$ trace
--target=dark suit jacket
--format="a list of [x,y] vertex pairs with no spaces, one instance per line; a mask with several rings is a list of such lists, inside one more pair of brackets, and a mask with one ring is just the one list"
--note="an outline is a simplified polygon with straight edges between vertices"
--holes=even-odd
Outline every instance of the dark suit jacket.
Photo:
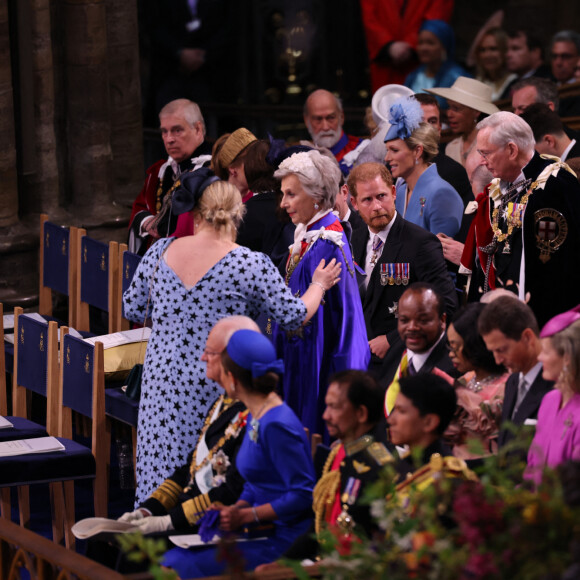
[[[444,335],[430,354],[425,363],[418,372],[421,373],[430,373],[435,367],[455,378],[458,377],[457,371],[453,365],[449,356],[449,349],[446,338]],[[404,344],[399,340],[400,347],[396,349],[400,355],[396,357],[394,356],[385,356],[380,374],[379,380],[383,386],[388,387],[392,381],[401,360],[404,349]]]
[[365,223],[356,210],[349,206],[351,211],[348,221],[350,222],[351,227],[353,231],[359,228],[365,228],[366,224]]
[[[519,373],[514,373],[510,375],[506,383],[502,413],[502,422],[509,421],[517,425],[523,425],[526,419],[533,419],[537,418],[538,409],[543,398],[546,393],[553,389],[554,382],[543,379],[541,370],[521,403],[515,417],[511,417],[516,402],[519,380]],[[501,447],[513,439],[513,434],[506,430],[501,429],[498,436],[498,447]]]
[[[386,335],[390,345],[400,341],[397,329],[397,314],[392,310],[407,287],[406,285],[380,285],[380,264],[391,263],[409,263],[409,284],[419,281],[431,283],[443,297],[445,304],[445,310],[450,316],[457,307],[457,299],[454,286],[445,266],[441,245],[437,237],[426,230],[405,220],[397,214],[382,253],[371,275],[368,286],[365,290],[364,276],[357,272],[357,278],[361,295],[368,339],[372,339],[380,335]],[[356,263],[364,270],[369,232],[367,227],[354,230],[352,236],[353,256]]]

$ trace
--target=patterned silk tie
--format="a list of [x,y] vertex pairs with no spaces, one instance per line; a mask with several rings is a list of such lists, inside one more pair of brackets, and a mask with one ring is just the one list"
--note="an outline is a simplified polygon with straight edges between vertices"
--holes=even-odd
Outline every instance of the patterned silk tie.
[[366,273],[365,286],[368,287],[371,275],[376,264],[381,254],[384,243],[382,239],[378,235],[374,234],[373,243],[371,248],[371,252],[370,261],[366,265],[365,271]]

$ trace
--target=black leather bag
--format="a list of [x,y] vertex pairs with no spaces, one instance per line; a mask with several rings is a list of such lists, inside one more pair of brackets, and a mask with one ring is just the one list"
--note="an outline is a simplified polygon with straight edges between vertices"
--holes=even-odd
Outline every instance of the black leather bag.
[[143,364],[139,363],[132,368],[127,377],[126,388],[125,392],[126,396],[135,401],[139,401],[141,393],[141,385],[143,369]]

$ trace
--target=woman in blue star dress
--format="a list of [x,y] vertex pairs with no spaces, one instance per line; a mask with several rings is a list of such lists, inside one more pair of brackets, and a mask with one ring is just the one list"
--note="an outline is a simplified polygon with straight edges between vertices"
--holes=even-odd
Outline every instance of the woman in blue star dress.
[[[278,380],[277,374],[283,372],[284,363],[276,357],[275,349],[269,340],[257,331],[239,330],[232,335],[222,356],[224,383],[228,396],[240,399],[249,410],[247,431],[236,459],[237,467],[246,482],[239,500],[232,506],[213,506],[219,512],[219,528],[227,532],[238,532],[245,527],[261,526],[265,523],[273,524],[266,539],[243,542],[236,545],[236,550],[229,550],[230,559],[235,551],[244,560],[244,569],[252,569],[260,564],[278,559],[297,537],[308,530],[312,519],[312,494],[315,478],[309,445],[300,421],[275,391]],[[165,554],[163,564],[177,571],[181,578],[195,578],[223,573],[227,563],[217,560],[217,547],[192,549],[174,548]]]
[[286,269],[286,281],[293,296],[302,296],[314,282],[313,274],[321,259],[333,259],[342,265],[341,280],[325,294],[323,304],[309,323],[295,330],[289,330],[278,323],[273,325],[274,338],[279,354],[284,360],[287,370],[283,378],[284,399],[311,433],[320,433],[328,443],[328,436],[322,416],[325,406],[325,397],[329,377],[336,372],[349,369],[367,370],[370,354],[360,295],[350,246],[340,221],[332,211],[339,188],[341,173],[336,163],[315,149],[292,154],[281,162],[274,176],[281,179],[282,198],[281,205],[296,226],[294,241]]
[[205,364],[200,360],[208,334],[216,322],[226,316],[240,314],[256,318],[261,311],[278,321],[286,329],[297,329],[314,314],[320,303],[324,288],[330,288],[340,273],[340,267],[335,264],[322,265],[315,275],[317,281],[301,299],[294,297],[285,285],[278,271],[264,254],[256,253],[235,244],[236,228],[244,212],[241,197],[235,186],[216,180],[206,168],[185,176],[174,197],[172,211],[177,212],[193,211],[195,234],[184,238],[160,240],[149,249],[139,266],[130,287],[124,295],[125,315],[136,322],[143,322],[147,310],[153,324],[144,365],[138,423],[136,506],[146,500],[168,475],[185,463],[189,452],[196,442],[205,417],[219,393],[219,386],[205,377]]

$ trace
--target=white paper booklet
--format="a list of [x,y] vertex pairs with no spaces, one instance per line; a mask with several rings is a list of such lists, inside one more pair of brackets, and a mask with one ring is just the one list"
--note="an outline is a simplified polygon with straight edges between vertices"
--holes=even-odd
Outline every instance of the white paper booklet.
[[111,348],[125,344],[140,342],[143,340],[148,340],[152,330],[147,326],[146,328],[141,328],[118,332],[110,334],[93,337],[85,339],[85,341],[93,345],[98,341],[103,343],[103,348],[106,349]]
[[0,442],[0,457],[21,455],[37,453],[44,453],[56,451],[63,451],[65,448],[63,444],[53,437],[41,437],[37,438]]
[[4,417],[2,416],[0,416],[0,429],[5,428],[9,428],[13,427],[13,424]]

